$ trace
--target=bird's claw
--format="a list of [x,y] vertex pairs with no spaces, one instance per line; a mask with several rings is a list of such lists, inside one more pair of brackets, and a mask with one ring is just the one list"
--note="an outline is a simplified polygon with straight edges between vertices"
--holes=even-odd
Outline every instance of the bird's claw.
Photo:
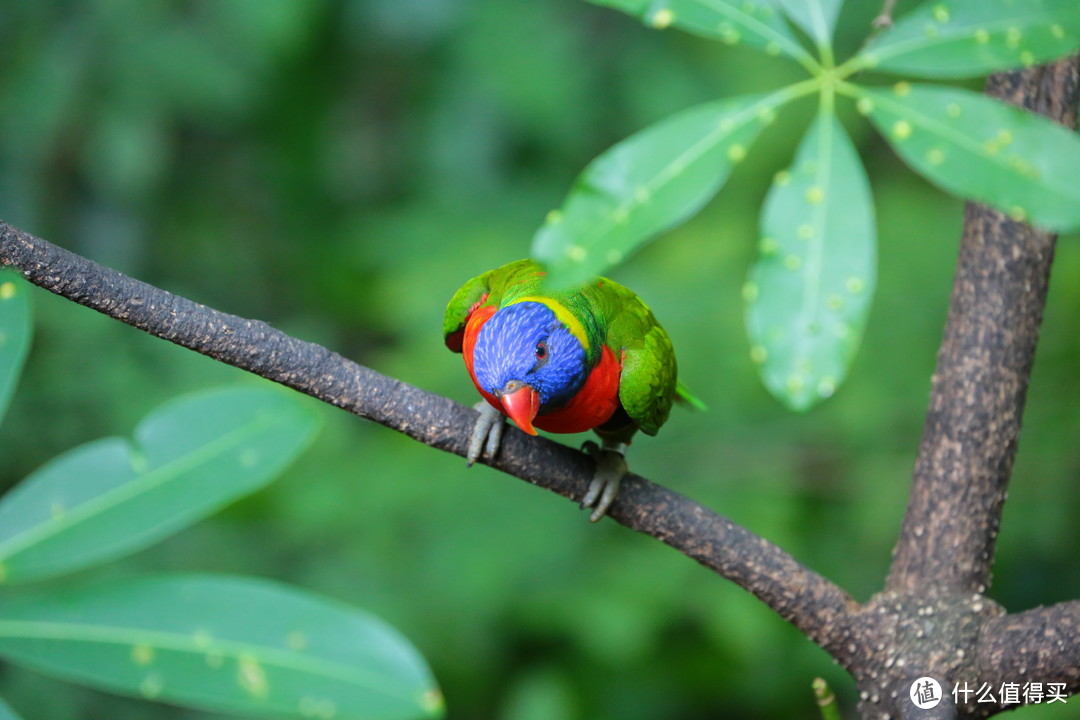
[[596,464],[596,471],[585,496],[580,504],[582,508],[593,508],[589,518],[591,522],[598,522],[607,512],[617,495],[622,478],[628,473],[628,468],[624,455],[625,445],[605,443],[603,449],[592,441],[586,441],[581,449],[591,456]]
[[495,457],[500,447],[503,430],[505,426],[503,415],[484,399],[472,406],[481,414],[474,426],[467,452],[467,465],[471,467],[480,457],[482,453],[490,459]]

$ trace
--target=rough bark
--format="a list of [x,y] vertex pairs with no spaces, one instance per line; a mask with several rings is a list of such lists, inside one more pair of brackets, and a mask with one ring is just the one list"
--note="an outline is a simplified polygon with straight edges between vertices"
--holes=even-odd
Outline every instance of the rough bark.
[[[931,400],[915,470],[913,489],[886,588],[896,592],[915,592],[929,588],[953,592],[984,592],[990,583],[990,570],[1003,502],[1016,453],[1022,414],[1045,304],[1056,236],[1017,222],[986,206],[970,203],[965,207],[965,221],[949,314],[933,380]],[[1075,60],[1026,71],[993,76],[987,86],[987,93],[1076,127],[1077,65]]]
[[[1024,404],[1045,304],[1056,236],[1015,221],[987,206],[968,203],[947,322],[932,382],[930,402],[903,524],[884,592],[869,602],[877,627],[868,629],[870,653],[853,673],[861,689],[861,710],[864,718],[984,717],[1016,706],[969,701],[954,706],[950,697],[932,712],[919,710],[906,700],[911,681],[924,675],[938,679],[947,694],[959,683],[1052,682],[1047,678],[1067,678],[1069,692],[1075,691],[1080,649],[1076,642],[1075,608],[1071,604],[1040,613],[1013,616],[984,595],[990,585],[995,542],[1017,448]],[[986,92],[1075,129],[1080,56],[1051,65],[991,76]],[[1065,623],[1058,632],[1047,624],[1051,618]]]
[[1021,680],[1036,680],[1045,683],[1065,683],[1070,695],[1080,689],[1080,601],[1071,601],[995,618],[982,628],[977,645],[976,665],[985,681],[996,687],[1002,683]]

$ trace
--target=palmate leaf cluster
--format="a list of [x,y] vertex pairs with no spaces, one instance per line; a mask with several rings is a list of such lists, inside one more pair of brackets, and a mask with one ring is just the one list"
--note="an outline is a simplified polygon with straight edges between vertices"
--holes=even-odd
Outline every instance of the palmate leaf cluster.
[[[147,547],[269,483],[310,444],[319,420],[307,405],[282,389],[243,385],[197,392],[169,401],[143,418],[130,439],[114,437],[92,441],[59,455],[28,476],[0,500],[0,658],[48,673],[116,692],[217,711],[274,717],[329,718],[341,715],[391,719],[439,716],[442,709],[441,697],[426,662],[397,631],[367,613],[290,587],[257,578],[183,573],[36,584],[38,580],[66,577]],[[30,346],[31,327],[27,285],[13,273],[0,271],[0,420],[5,410]],[[0,700],[0,719],[18,717]]]
[[[926,3],[896,21],[845,62],[836,63],[832,40],[842,0],[593,0],[633,15],[654,29],[677,28],[721,42],[789,58],[809,72],[810,79],[761,95],[744,95],[687,109],[631,136],[597,157],[577,178],[562,207],[551,212],[533,240],[533,256],[550,266],[554,283],[573,284],[606,270],[657,234],[686,221],[715,195],[737,164],[752,156],[754,140],[785,106],[804,96],[817,95],[819,108],[789,168],[778,171],[760,212],[758,255],[743,289],[750,354],[770,392],[793,410],[805,410],[833,394],[845,376],[863,334],[875,288],[877,247],[873,201],[865,169],[836,113],[837,98],[851,100],[910,167],[947,192],[995,206],[1013,218],[1056,232],[1080,229],[1080,138],[1050,121],[966,89],[916,81],[968,79],[1007,69],[1028,67],[1069,54],[1080,47],[1080,4],[1072,0],[941,0]],[[866,85],[854,78],[870,70],[904,76],[892,86]],[[799,40],[795,27],[811,38],[814,53]]]

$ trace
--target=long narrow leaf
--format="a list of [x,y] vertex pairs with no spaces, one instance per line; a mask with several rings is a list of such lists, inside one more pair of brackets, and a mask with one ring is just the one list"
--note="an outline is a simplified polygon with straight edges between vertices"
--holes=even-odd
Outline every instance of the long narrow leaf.
[[30,309],[27,285],[13,272],[0,270],[0,421],[2,421],[20,375],[30,343],[31,332]]
[[860,89],[858,105],[911,167],[945,190],[995,206],[1017,220],[1028,220],[1048,230],[1067,231],[1080,226],[1080,137],[1046,118],[1021,110],[981,94],[957,88],[934,86],[916,86],[900,83],[892,91]]
[[829,45],[832,40],[842,0],[779,0],[780,4],[787,15],[813,38],[820,45]]
[[360,717],[379,720],[441,716],[442,698],[423,657],[396,630],[363,611],[274,583],[242,577],[183,575],[118,581],[0,601],[0,655],[13,662],[64,678],[122,693],[218,711],[255,715],[306,718]]
[[742,43],[774,55],[784,54],[803,62],[814,63],[813,59],[794,37],[773,0],[589,0],[595,4],[612,7],[639,18],[648,26],[661,29],[671,26],[732,45]]
[[744,289],[753,359],[759,363],[763,381],[771,393],[792,409],[802,411],[831,396],[845,377],[863,333],[876,281],[876,237],[873,206],[868,182],[858,154],[832,112],[821,113],[801,142],[793,167],[778,174],[762,210],[762,237],[758,258]]
[[876,38],[853,62],[861,66],[931,78],[955,78],[974,77],[1005,69],[1027,67],[1071,53],[1080,47],[1080,3],[1075,0],[943,0],[927,3],[899,20],[892,29]]
[[744,158],[752,142],[774,114],[773,96],[753,95],[701,105],[668,118],[624,140],[595,159],[576,180],[561,210],[553,211],[533,239],[532,255],[549,267],[551,284],[566,286],[583,282],[624,258],[650,237],[689,218],[715,195],[735,165]]
[[69,572],[146,547],[268,483],[307,445],[318,422],[306,407],[282,392],[260,388],[229,388],[192,394],[165,404],[146,417],[136,429],[134,445],[118,437],[92,442],[61,455],[29,476],[0,502],[0,580],[18,582]]

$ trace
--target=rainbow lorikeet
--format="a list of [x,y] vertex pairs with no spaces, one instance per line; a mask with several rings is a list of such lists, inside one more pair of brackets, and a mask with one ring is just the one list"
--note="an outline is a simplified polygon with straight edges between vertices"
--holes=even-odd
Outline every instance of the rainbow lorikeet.
[[475,406],[481,413],[467,455],[471,465],[484,448],[490,456],[498,450],[505,414],[527,433],[536,435],[536,428],[561,434],[593,430],[602,438],[603,448],[589,441],[585,448],[597,460],[597,473],[581,506],[594,508],[590,520],[599,521],[614,500],[621,478],[627,473],[624,452],[637,430],[653,436],[667,419],[673,402],[678,397],[699,405],[677,382],[677,365],[671,341],[646,304],[632,290],[602,277],[576,289],[548,293],[543,286],[544,271],[536,262],[527,259],[513,262],[472,279],[458,290],[448,304],[444,321],[445,342],[451,350],[463,353],[465,364],[484,401]]

